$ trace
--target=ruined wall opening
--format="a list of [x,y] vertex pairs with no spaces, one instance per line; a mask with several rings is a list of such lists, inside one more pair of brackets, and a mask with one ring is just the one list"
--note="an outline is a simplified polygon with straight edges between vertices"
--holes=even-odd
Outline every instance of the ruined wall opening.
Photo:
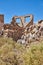
[[30,22],[30,17],[25,17],[25,21],[26,23]]
[[20,17],[19,19],[18,17],[16,20],[16,24],[17,22],[19,24],[21,21]]
[[21,27],[22,27],[21,20],[20,18],[16,18],[16,23]]
[[30,17],[28,16],[29,17],[24,17],[24,23],[25,21],[24,25],[26,26],[30,21]]

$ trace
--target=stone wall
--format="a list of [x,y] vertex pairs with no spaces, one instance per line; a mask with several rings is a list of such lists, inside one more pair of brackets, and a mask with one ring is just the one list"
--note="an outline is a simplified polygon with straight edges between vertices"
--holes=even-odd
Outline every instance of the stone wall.
[[2,34],[3,27],[4,23],[4,15],[1,15],[0,13],[0,34]]
[[[22,26],[23,28],[24,26],[24,28],[28,26],[29,27],[31,25],[33,25],[33,15],[29,14],[30,15],[20,16],[14,16],[12,19],[11,25],[12,23],[14,25],[16,23],[16,19],[20,19],[21,21],[20,22]],[[24,24],[25,22],[26,24],[25,19],[26,17],[30,17],[30,21],[28,21],[28,23],[25,27]]]

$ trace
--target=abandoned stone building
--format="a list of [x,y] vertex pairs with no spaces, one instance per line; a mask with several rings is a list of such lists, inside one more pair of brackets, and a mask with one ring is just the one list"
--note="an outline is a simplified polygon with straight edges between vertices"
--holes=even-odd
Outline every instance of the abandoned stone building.
[[[9,23],[11,24],[5,24],[4,21],[4,15],[0,15],[0,36],[4,35],[2,36],[6,37],[10,37],[14,39],[16,41],[21,38],[21,36],[26,32],[24,31],[28,28],[29,29],[30,27],[31,30],[30,31],[34,29],[34,26],[31,25],[34,25],[33,19],[34,19],[33,15],[29,14],[30,15],[20,16],[15,16],[13,17],[11,22]],[[25,19],[27,18],[30,17],[30,21],[26,22]],[[41,21],[38,21],[38,25],[41,24],[41,23],[43,20],[39,20]],[[15,20],[20,19],[20,23],[15,22],[17,21]],[[43,26],[43,25],[42,24],[42,26]]]
[[[22,33],[24,30],[24,28],[33,24],[33,15],[20,16],[14,16],[12,19],[11,23],[9,24],[5,24],[4,21],[4,15],[0,15],[0,33],[1,35],[3,28],[4,30],[4,34],[5,32],[9,34],[8,36],[14,37],[13,36],[14,34],[12,33],[15,33],[17,35],[20,34],[20,36],[17,36],[20,38],[23,33]],[[26,17],[30,17],[30,21],[26,26],[25,20]],[[16,21],[16,19],[20,19],[20,23],[19,25]],[[7,29],[8,29],[8,30],[7,31]],[[18,31],[18,34],[17,33]]]

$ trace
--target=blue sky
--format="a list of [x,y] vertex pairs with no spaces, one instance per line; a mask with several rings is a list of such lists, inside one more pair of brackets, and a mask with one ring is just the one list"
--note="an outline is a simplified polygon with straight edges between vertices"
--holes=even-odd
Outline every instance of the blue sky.
[[17,15],[18,16],[29,14],[33,14],[34,16],[34,22],[38,22],[36,21],[43,19],[43,0],[0,0],[0,14],[4,14],[4,19],[5,23],[10,23],[13,16]]

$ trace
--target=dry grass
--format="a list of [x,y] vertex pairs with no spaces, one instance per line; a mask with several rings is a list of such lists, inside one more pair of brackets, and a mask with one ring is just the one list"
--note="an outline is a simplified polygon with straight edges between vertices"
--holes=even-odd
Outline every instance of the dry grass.
[[0,38],[0,65],[43,65],[43,41],[39,42],[41,43],[37,42],[37,44],[31,44],[28,49],[26,46],[26,49],[23,45],[19,44],[18,44],[15,42],[10,38]]

